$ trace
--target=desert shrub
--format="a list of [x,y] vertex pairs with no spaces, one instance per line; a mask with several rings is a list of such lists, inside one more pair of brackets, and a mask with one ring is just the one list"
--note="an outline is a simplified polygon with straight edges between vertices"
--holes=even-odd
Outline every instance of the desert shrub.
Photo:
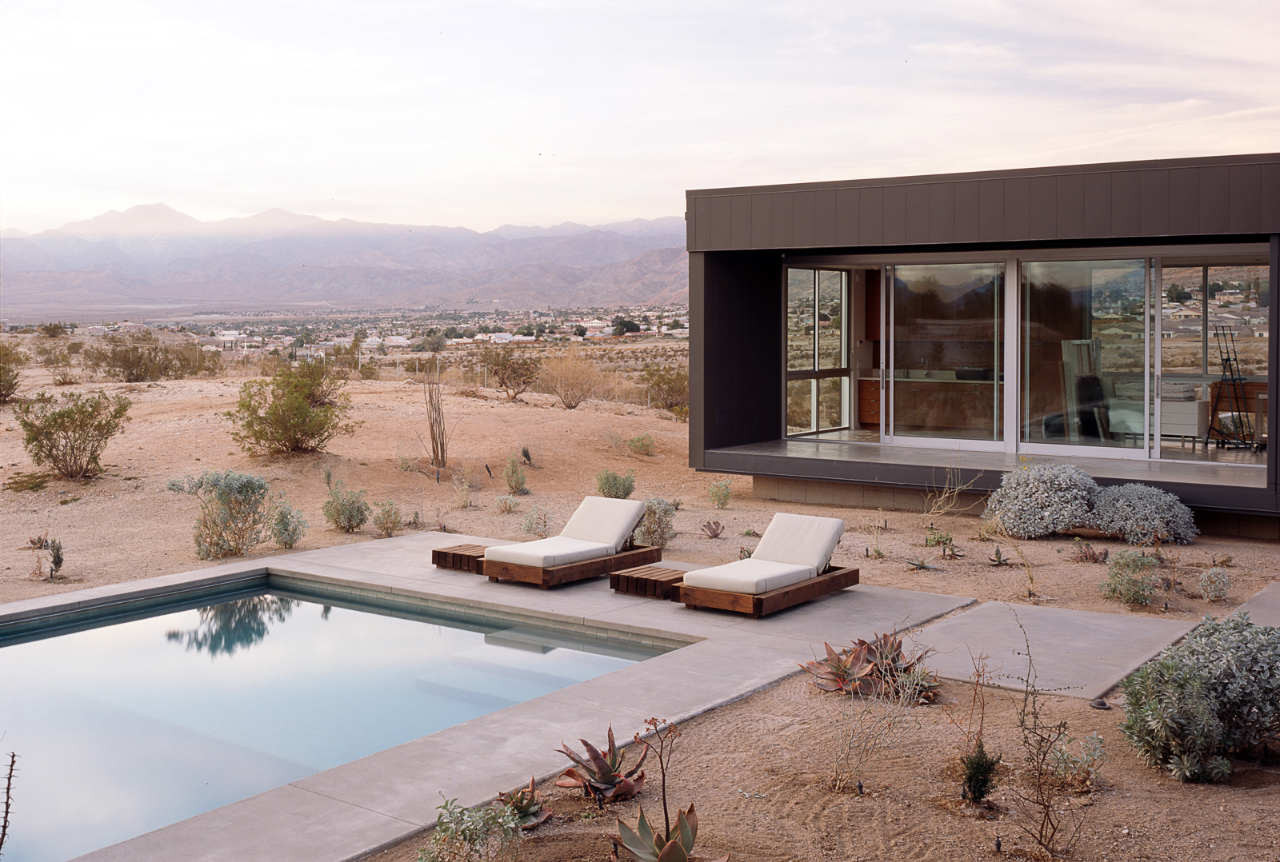
[[1070,746],[1075,740],[1068,739],[1051,751],[1051,766],[1059,781],[1067,787],[1083,791],[1095,786],[1097,781],[1099,771],[1106,760],[1106,755],[1104,743],[1100,735],[1093,732],[1079,741],[1079,754],[1072,753]]
[[516,496],[507,495],[503,495],[496,498],[495,503],[498,512],[502,514],[509,514],[514,513],[517,509],[519,504]]
[[308,525],[300,511],[281,501],[277,506],[276,511],[271,523],[271,535],[276,544],[285,549],[292,549],[301,539]]
[[438,808],[438,817],[427,848],[419,851],[419,862],[493,862],[517,858],[519,842],[521,838],[520,817],[510,805],[489,805],[471,809],[464,808],[452,799],[446,799]]
[[329,494],[322,510],[327,521],[337,528],[348,533],[355,533],[368,521],[371,514],[371,508],[365,497],[365,491],[354,491],[347,489],[341,481],[333,481],[330,473],[326,470],[325,479]]
[[510,494],[519,496],[529,493],[526,483],[526,476],[518,458],[513,456],[508,459],[503,476]]
[[195,526],[194,535],[197,556],[201,559],[218,559],[243,555],[265,539],[274,522],[277,502],[271,497],[268,482],[261,477],[227,470],[205,472],[201,476],[169,481],[168,490],[197,497],[201,507]]
[[719,509],[726,509],[731,498],[731,484],[729,480],[719,480],[711,483],[709,487],[709,495],[714,506]]
[[1099,489],[1095,481],[1079,468],[1067,465],[1036,465],[1005,473],[999,488],[989,496],[983,517],[996,523],[1002,531],[1016,538],[1031,539],[1059,533],[1091,523],[1091,510]]
[[16,406],[15,416],[24,433],[24,446],[35,464],[50,466],[65,478],[86,479],[101,473],[100,457],[110,439],[121,431],[131,404],[130,400],[122,395],[110,396],[103,392],[92,394],[64,393],[59,400],[43,392],[30,401]]
[[10,400],[17,391],[19,378],[19,369],[26,365],[29,360],[28,355],[15,346],[5,343],[0,343],[0,403],[4,403]]
[[565,355],[549,358],[542,363],[541,379],[546,389],[554,395],[566,409],[573,410],[583,402],[595,396],[603,386],[603,374],[595,364],[578,353],[570,353]]
[[1108,578],[1100,587],[1104,596],[1119,600],[1131,606],[1145,606],[1151,604],[1160,583],[1154,572],[1158,564],[1157,559],[1132,551],[1121,551],[1114,556],[1108,565]]
[[453,475],[451,482],[455,508],[466,509],[473,505],[471,496],[472,484],[464,470],[456,470]]
[[671,411],[682,417],[687,416],[689,401],[689,377],[687,369],[671,365],[655,365],[646,366],[641,373],[641,383],[645,387],[650,405]]
[[643,434],[629,438],[626,442],[626,446],[633,454],[645,456],[651,456],[655,454],[655,442],[652,436],[648,434]]
[[342,391],[345,382],[334,369],[319,362],[301,362],[296,367],[284,366],[269,380],[251,380],[242,385],[236,409],[224,414],[236,427],[231,436],[247,451],[258,453],[320,452],[333,436],[354,432],[356,424],[348,420],[351,409],[350,397]]
[[618,499],[628,498],[634,490],[635,481],[634,474],[630,472],[624,475],[606,469],[597,474],[597,489],[600,496]]
[[526,533],[542,538],[546,538],[550,534],[549,518],[548,514],[540,508],[536,506],[526,514],[523,523],[523,528]]
[[385,538],[393,537],[403,524],[401,512],[396,504],[392,501],[385,501],[377,504],[372,519],[373,525],[378,536]]
[[540,373],[541,363],[537,357],[518,355],[513,348],[488,346],[480,350],[479,361],[493,377],[497,387],[503,389],[509,400],[516,400],[536,382]]
[[1193,514],[1175,495],[1154,487],[1135,483],[1105,487],[1097,494],[1090,526],[1106,534],[1136,545],[1150,545],[1171,542],[1179,544],[1190,544],[1198,534]]
[[676,533],[674,526],[675,504],[661,498],[652,498],[645,501],[645,511],[634,533],[635,539],[639,544],[662,548],[670,544]]
[[380,376],[380,371],[378,366],[373,362],[365,362],[360,365],[358,370],[360,378],[366,380],[377,380]]
[[961,758],[963,797],[974,803],[980,803],[985,799],[993,786],[1001,759],[1000,755],[992,756],[986,752],[982,740],[978,739],[973,750]]
[[1231,588],[1232,583],[1230,575],[1225,568],[1213,567],[1201,573],[1199,577],[1199,588],[1202,598],[1212,602],[1219,602],[1225,600]]
[[1221,620],[1207,619],[1181,642],[1165,649],[1159,656],[1130,675],[1122,684],[1127,706],[1123,732],[1148,765],[1164,768],[1181,781],[1225,781],[1231,774],[1230,755],[1248,752],[1275,741],[1280,732],[1280,628],[1253,624],[1244,613]]
[[83,350],[83,361],[87,367],[123,382],[139,382],[195,376],[199,374],[217,374],[221,367],[221,358],[219,353],[201,350],[198,345],[182,346],[161,344],[154,334],[142,333],[126,337],[114,336],[106,338],[102,347],[91,346]]

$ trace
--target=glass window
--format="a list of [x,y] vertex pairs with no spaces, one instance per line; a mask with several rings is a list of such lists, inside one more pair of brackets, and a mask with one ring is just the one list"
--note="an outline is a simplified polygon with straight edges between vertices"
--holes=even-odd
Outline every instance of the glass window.
[[798,434],[844,429],[849,423],[848,340],[848,274],[844,271],[789,268],[787,272],[786,303],[787,326],[786,345],[787,392],[786,399],[786,434]]
[[1144,260],[1029,262],[1022,264],[1023,317],[1022,322],[1021,438],[1024,442],[1116,447],[1143,447],[1145,443],[1144,419],[1147,414],[1145,317],[1146,267]]
[[1002,440],[1002,306],[1003,264],[904,265],[893,268],[893,435],[904,436],[991,440]]

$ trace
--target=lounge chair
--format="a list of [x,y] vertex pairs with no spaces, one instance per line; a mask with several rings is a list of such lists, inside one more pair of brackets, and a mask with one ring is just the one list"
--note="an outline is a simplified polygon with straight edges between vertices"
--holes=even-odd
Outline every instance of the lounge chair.
[[595,577],[661,560],[661,548],[633,545],[632,534],[644,514],[644,504],[637,501],[588,496],[582,502],[558,536],[528,542],[488,547],[484,553],[482,572],[492,581],[516,581],[546,588]]
[[833,518],[777,513],[772,519],[751,557],[726,564],[687,572],[679,589],[679,601],[691,608],[710,608],[746,614],[758,618],[859,583],[858,569],[831,567],[830,558],[844,530],[844,521]]

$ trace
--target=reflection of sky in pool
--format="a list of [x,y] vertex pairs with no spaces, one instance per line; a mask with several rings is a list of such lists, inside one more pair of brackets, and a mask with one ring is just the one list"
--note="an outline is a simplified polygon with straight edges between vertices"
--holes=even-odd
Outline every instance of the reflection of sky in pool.
[[488,624],[473,632],[439,620],[404,619],[265,594],[0,648],[0,752],[19,752],[11,826],[4,862],[63,859],[113,843],[458,723],[616,669],[653,653],[612,650],[608,656],[573,648],[578,643],[530,630]]

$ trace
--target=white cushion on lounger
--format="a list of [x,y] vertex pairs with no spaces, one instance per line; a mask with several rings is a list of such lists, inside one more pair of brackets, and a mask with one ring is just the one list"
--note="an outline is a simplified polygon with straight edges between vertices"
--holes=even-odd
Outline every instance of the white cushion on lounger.
[[485,551],[485,559],[546,568],[607,556],[614,553],[614,548],[610,545],[562,536],[557,536],[529,542],[488,547]]
[[686,572],[682,582],[689,586],[751,594],[758,594],[794,584],[815,577],[815,568],[760,559],[753,557],[713,567]]
[[644,504],[640,501],[589,496],[584,499],[561,532],[560,536],[591,542],[610,545],[612,553],[622,550],[644,514]]
[[844,522],[840,519],[778,512],[774,516],[752,555],[752,559],[766,560],[808,567],[819,573],[825,570],[845,528]]

